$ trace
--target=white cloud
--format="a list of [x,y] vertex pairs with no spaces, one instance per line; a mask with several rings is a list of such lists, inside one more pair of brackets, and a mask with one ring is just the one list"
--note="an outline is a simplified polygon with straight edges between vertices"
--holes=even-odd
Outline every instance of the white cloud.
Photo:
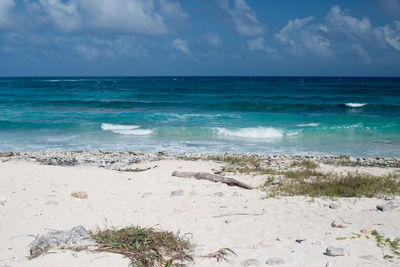
[[159,2],[161,6],[161,12],[164,14],[174,18],[185,19],[189,18],[188,17],[188,16],[184,11],[178,2],[173,1],[173,2],[165,0],[159,0]]
[[172,46],[177,50],[181,52],[186,55],[190,55],[190,50],[188,46],[188,42],[179,38],[177,38],[172,42]]
[[385,40],[395,49],[399,51],[400,51],[400,23],[399,21],[395,21],[392,25],[387,25],[383,27],[382,27],[384,35]]
[[161,16],[155,11],[153,1],[151,0],[74,0],[88,15],[88,23],[91,28],[95,28],[101,30],[110,30],[122,33],[151,34],[163,34],[167,33],[167,29]]
[[277,55],[277,51],[266,44],[265,39],[262,37],[257,37],[259,38],[252,39],[247,41],[247,45],[250,51],[256,51],[258,50],[267,52],[274,55]]
[[59,0],[39,0],[39,4],[40,3],[45,13],[47,13],[50,19],[56,28],[61,31],[67,32],[71,32],[79,29],[81,19],[77,9],[77,5],[75,3],[71,2],[64,3]]
[[220,5],[230,16],[237,31],[240,35],[254,37],[263,35],[265,32],[263,27],[258,20],[256,14],[247,3],[246,0],[234,0],[234,8],[230,7],[228,0],[221,0]]
[[341,10],[339,6],[333,6],[329,12],[326,17],[328,24],[332,25],[331,30],[339,32],[346,35],[351,38],[353,38],[356,36],[361,36],[370,33],[371,29],[371,25],[369,19],[365,17],[361,19],[356,18],[349,15],[345,12]]
[[1,0],[0,3],[0,28],[9,26],[10,20],[10,14],[9,14],[12,8],[13,9],[15,7],[15,3],[14,0]]
[[208,33],[204,35],[204,38],[208,44],[214,47],[221,47],[223,42],[221,38],[218,34],[212,33]]
[[284,46],[287,50],[289,54],[298,56],[309,55],[314,55],[320,57],[327,57],[332,56],[333,52],[331,48],[331,42],[324,36],[328,30],[325,25],[308,25],[310,21],[314,20],[314,17],[310,16],[305,18],[300,19],[290,20],[287,24],[279,33],[275,34],[275,38],[279,40]]
[[370,64],[372,61],[371,57],[370,57],[368,52],[365,50],[361,44],[354,44],[351,46],[351,50],[358,55],[363,62],[367,64]]

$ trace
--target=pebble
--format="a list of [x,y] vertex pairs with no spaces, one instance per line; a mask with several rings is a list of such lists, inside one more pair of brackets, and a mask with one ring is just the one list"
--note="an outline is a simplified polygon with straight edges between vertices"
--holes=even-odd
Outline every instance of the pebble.
[[248,259],[246,260],[245,260],[240,263],[241,265],[246,267],[247,266],[256,266],[260,265],[260,261],[259,261],[255,259]]
[[88,198],[88,194],[84,191],[78,191],[76,192],[72,192],[71,195],[72,197],[82,199],[86,199]]
[[332,227],[339,228],[346,228],[347,226],[345,224],[341,223],[336,220],[334,220],[331,224]]
[[175,191],[172,191],[170,195],[171,197],[182,196],[183,196],[184,192],[184,190],[179,190]]
[[388,201],[390,202],[387,202],[383,204],[378,204],[376,207],[378,210],[383,211],[393,210],[395,208],[394,203],[393,201]]
[[344,248],[339,247],[335,247],[331,246],[326,248],[326,254],[329,256],[343,256],[345,255]]
[[269,258],[266,262],[266,264],[271,265],[276,265],[283,264],[286,262],[283,259],[274,257],[273,258]]
[[329,203],[329,208],[332,209],[338,209],[340,206],[336,203],[331,203],[330,205]]
[[151,192],[147,192],[143,194],[141,198],[145,198],[149,197],[153,195]]
[[6,197],[2,196],[0,198],[0,205],[4,205],[3,206],[5,205],[7,201]]
[[360,231],[362,234],[368,235],[371,235],[373,231],[374,230],[369,229],[365,229],[365,228]]

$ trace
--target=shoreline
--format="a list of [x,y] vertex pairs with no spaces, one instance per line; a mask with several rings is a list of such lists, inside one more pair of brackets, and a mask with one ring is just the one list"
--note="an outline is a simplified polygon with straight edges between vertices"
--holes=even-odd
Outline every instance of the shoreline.
[[[371,158],[296,156],[277,155],[273,156],[246,154],[226,154],[212,155],[155,153],[149,154],[130,152],[65,152],[43,151],[39,152],[0,152],[0,159],[0,258],[0,266],[127,266],[130,260],[118,254],[89,252],[55,248],[37,258],[29,259],[29,248],[36,235],[56,230],[68,230],[79,225],[91,230],[108,227],[120,228],[133,225],[189,234],[190,240],[195,245],[194,260],[186,266],[270,266],[265,262],[280,262],[280,266],[397,266],[400,262],[400,256],[388,245],[380,244],[372,233],[375,229],[380,235],[393,241],[400,237],[399,193],[386,197],[350,197],[268,196],[268,191],[279,186],[287,171],[329,174],[348,174],[384,176],[393,174],[400,175],[400,158]],[[192,178],[176,177],[172,175],[174,171],[185,172],[201,172],[234,178],[252,186],[253,190]],[[227,255],[225,262],[203,256],[227,247],[237,254]],[[328,256],[326,250],[331,247],[343,249],[339,256]],[[393,202],[393,209],[381,211],[376,206]],[[73,193],[84,191],[87,198],[75,198]],[[275,180],[266,183],[272,175]]]

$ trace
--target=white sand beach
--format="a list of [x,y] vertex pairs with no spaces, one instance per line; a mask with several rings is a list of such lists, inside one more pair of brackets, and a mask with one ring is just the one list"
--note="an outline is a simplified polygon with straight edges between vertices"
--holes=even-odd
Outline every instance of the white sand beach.
[[[248,190],[219,183],[171,176],[173,171],[191,171],[211,173],[222,166],[220,162],[200,161],[166,160],[138,163],[135,167],[152,168],[142,172],[123,172],[91,166],[48,166],[33,162],[11,160],[0,163],[0,196],[3,200],[0,206],[0,266],[128,266],[130,260],[118,254],[53,249],[35,259],[29,259],[29,245],[37,235],[54,230],[66,230],[81,224],[88,230],[106,227],[121,227],[137,225],[190,234],[190,239],[195,245],[195,261],[188,266],[269,266],[266,262],[273,257],[281,259],[280,266],[399,266],[400,261],[398,257],[383,259],[384,255],[391,253],[387,247],[378,247],[374,236],[367,232],[375,229],[391,238],[398,238],[400,234],[400,207],[384,212],[377,210],[376,206],[389,200],[372,198],[330,198],[290,197],[266,198],[266,193],[259,189]],[[238,255],[227,255],[227,261],[217,262],[215,258],[202,257],[221,248],[229,248]],[[238,174],[231,176],[250,185],[257,186],[263,182],[263,176],[256,176]],[[344,248],[344,255],[335,257],[325,255],[328,246]],[[88,199],[73,198],[71,192],[86,191]],[[382,167],[363,168],[367,172],[385,172]],[[345,228],[331,227],[334,220],[343,224]],[[394,206],[400,206],[400,197],[393,197]],[[183,195],[172,196],[171,191],[183,190]],[[337,204],[335,209],[328,207],[332,203]],[[332,166],[324,169],[332,172]]]

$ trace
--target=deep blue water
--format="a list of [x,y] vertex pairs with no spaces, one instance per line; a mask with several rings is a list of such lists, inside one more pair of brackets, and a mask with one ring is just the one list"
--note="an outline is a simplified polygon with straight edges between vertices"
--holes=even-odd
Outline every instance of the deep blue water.
[[346,154],[358,156],[400,156],[400,78],[347,78],[223,77],[191,77],[85,78],[0,78],[0,151],[63,150],[109,150],[153,152],[157,151],[210,153],[225,152],[249,152],[267,154],[281,153],[296,154],[325,154],[329,155]]

